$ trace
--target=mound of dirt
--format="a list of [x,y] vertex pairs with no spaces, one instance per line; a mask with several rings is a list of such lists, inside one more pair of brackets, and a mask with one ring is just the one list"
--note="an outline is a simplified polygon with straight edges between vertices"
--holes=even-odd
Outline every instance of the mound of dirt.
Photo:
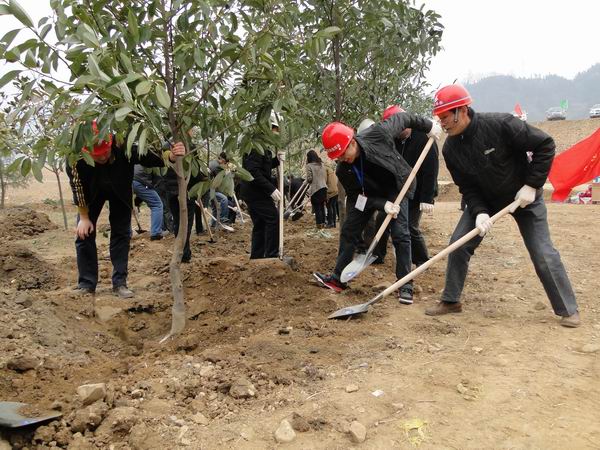
[[0,238],[5,239],[23,239],[40,234],[48,230],[58,229],[57,225],[50,221],[49,217],[45,214],[26,207],[14,207],[3,210],[0,214]]
[[53,269],[45,262],[41,260],[31,251],[23,246],[5,242],[0,247],[0,286],[8,286],[15,287],[19,290],[36,289],[48,289],[52,287],[56,284],[56,277]]

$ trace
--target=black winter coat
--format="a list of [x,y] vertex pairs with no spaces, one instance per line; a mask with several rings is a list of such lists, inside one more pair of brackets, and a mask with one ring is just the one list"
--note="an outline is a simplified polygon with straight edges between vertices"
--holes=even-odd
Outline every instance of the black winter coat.
[[72,167],[67,164],[66,171],[69,179],[75,205],[82,210],[87,210],[89,205],[95,201],[97,194],[108,186],[112,189],[113,193],[131,209],[133,192],[132,186],[135,164],[140,164],[146,167],[164,167],[164,158],[149,152],[142,156],[138,154],[136,145],[132,146],[131,159],[127,158],[124,148],[117,147],[116,139],[113,139],[111,159],[105,164],[92,166],[82,159],[78,160]]
[[[416,188],[411,202],[418,203],[425,203],[434,204],[434,199],[437,195],[437,180],[439,169],[439,156],[437,144],[435,140],[426,157],[417,173],[416,180]],[[414,167],[428,140],[427,134],[416,130],[412,130],[411,135],[405,140],[395,139],[395,143],[396,149],[411,167]]]
[[513,201],[518,190],[525,184],[537,189],[540,196],[555,154],[555,143],[548,134],[507,113],[476,113],[469,108],[470,123],[461,135],[448,137],[442,151],[448,169],[465,200],[469,210],[474,217],[481,213],[495,213]]
[[279,160],[274,156],[270,150],[266,150],[262,155],[255,150],[253,150],[243,157],[242,167],[250,172],[254,179],[250,182],[244,181],[241,182],[241,189],[240,193],[242,198],[247,201],[270,199],[270,195],[275,191],[276,187],[272,180],[271,173],[272,169],[279,166]]
[[[430,120],[411,113],[398,113],[383,122],[374,124],[366,130],[356,135],[355,138],[360,148],[360,157],[355,160],[353,164],[339,162],[335,173],[346,192],[350,204],[355,204],[358,195],[362,193],[362,188],[352,166],[360,170],[360,159],[362,158],[364,173],[364,189],[367,200],[366,209],[373,209],[384,210],[385,201],[394,201],[411,172],[411,168],[395,149],[394,139],[406,128],[412,128],[426,133],[431,130],[432,124]],[[414,196],[415,184],[414,180],[405,198],[410,198]]]

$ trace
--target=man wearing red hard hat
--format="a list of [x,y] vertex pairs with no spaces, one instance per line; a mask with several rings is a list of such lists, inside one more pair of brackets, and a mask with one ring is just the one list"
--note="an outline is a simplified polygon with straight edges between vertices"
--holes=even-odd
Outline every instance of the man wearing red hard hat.
[[555,154],[555,143],[549,135],[508,113],[477,113],[469,106],[472,102],[471,96],[463,86],[455,84],[441,88],[435,95],[433,114],[438,116],[448,135],[442,151],[448,170],[463,196],[467,206],[452,235],[451,242],[455,242],[477,226],[481,234],[449,255],[447,266],[445,286],[441,300],[437,305],[426,310],[427,315],[437,315],[462,312],[460,298],[467,273],[470,259],[486,233],[492,228],[491,215],[499,211],[515,200],[519,200],[519,206],[512,212],[537,273],[551,302],[554,312],[561,317],[560,324],[566,327],[576,327],[580,325],[578,307],[572,287],[558,252],[552,244],[547,221],[547,212],[543,198],[543,188]]
[[[347,212],[346,219],[340,232],[339,251],[334,272],[330,275],[315,273],[317,280],[330,289],[339,292],[348,286],[339,280],[343,269],[352,261],[357,244],[361,241],[361,234],[373,214],[377,211],[384,211],[395,218],[391,222],[392,239],[396,249],[396,276],[400,278],[410,272],[410,237],[407,226],[402,227],[402,223],[407,224],[408,204],[406,198],[398,207],[394,201],[411,172],[411,168],[395,149],[394,140],[407,128],[412,128],[422,131],[438,139],[442,132],[439,124],[421,116],[404,112],[399,112],[383,122],[374,124],[355,135],[353,128],[339,122],[330,123],[323,129],[322,142],[329,158],[339,160],[336,173],[347,194],[346,208]],[[412,196],[414,185],[407,195]]]
[[[145,155],[139,155],[135,144],[132,148],[130,159],[123,148],[110,133],[107,138],[96,143],[90,151],[87,147],[82,147],[82,153],[88,153],[94,161],[94,165],[89,164],[81,157],[72,166],[67,165],[66,169],[73,194],[74,202],[78,209],[78,219],[76,233],[76,248],[78,271],[78,284],[76,289],[82,293],[91,294],[95,292],[98,281],[98,261],[96,243],[96,223],[105,202],[109,201],[110,243],[110,256],[113,267],[112,280],[113,292],[121,298],[133,297],[133,292],[127,287],[128,259],[131,231],[132,199],[133,195],[132,186],[135,163],[148,167],[163,167],[166,161],[174,162],[176,156],[185,156],[185,146],[181,143],[175,144],[170,151],[164,152],[162,157],[150,152]],[[100,134],[96,120],[82,126],[90,126],[95,135]]]

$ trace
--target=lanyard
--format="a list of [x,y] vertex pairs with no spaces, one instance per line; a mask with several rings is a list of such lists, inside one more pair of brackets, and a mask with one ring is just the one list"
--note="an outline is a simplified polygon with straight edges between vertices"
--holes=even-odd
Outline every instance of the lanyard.
[[365,192],[364,189],[364,175],[363,162],[362,155],[359,156],[360,164],[360,173],[355,164],[352,165],[352,168],[357,178],[362,190],[363,196]]

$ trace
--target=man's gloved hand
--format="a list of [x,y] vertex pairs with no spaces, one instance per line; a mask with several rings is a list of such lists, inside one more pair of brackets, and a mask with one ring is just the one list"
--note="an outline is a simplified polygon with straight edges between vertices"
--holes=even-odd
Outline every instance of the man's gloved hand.
[[277,157],[279,161],[284,162],[286,159],[286,155],[285,151],[278,151],[277,153]]
[[430,131],[427,134],[428,137],[431,138],[438,140],[442,137],[443,131],[443,130],[439,123],[435,120],[433,120],[432,123],[432,127]]
[[272,199],[277,203],[278,203],[281,201],[282,197],[280,191],[277,189],[275,189],[271,194]]
[[388,214],[392,214],[393,218],[397,218],[398,215],[400,211],[400,207],[389,201],[387,201],[384,206],[384,211]]
[[88,218],[81,217],[77,224],[76,234],[80,240],[83,240],[89,236],[94,230],[94,226],[90,219]]
[[479,235],[483,237],[487,233],[492,229],[493,223],[491,220],[489,215],[485,213],[481,213],[476,216],[476,226],[479,230],[480,231]]
[[434,205],[429,203],[420,203],[420,211],[429,214],[433,213],[434,209]]
[[520,201],[520,207],[523,208],[530,204],[534,202],[536,197],[536,189],[528,185],[524,185],[517,193],[514,199]]

